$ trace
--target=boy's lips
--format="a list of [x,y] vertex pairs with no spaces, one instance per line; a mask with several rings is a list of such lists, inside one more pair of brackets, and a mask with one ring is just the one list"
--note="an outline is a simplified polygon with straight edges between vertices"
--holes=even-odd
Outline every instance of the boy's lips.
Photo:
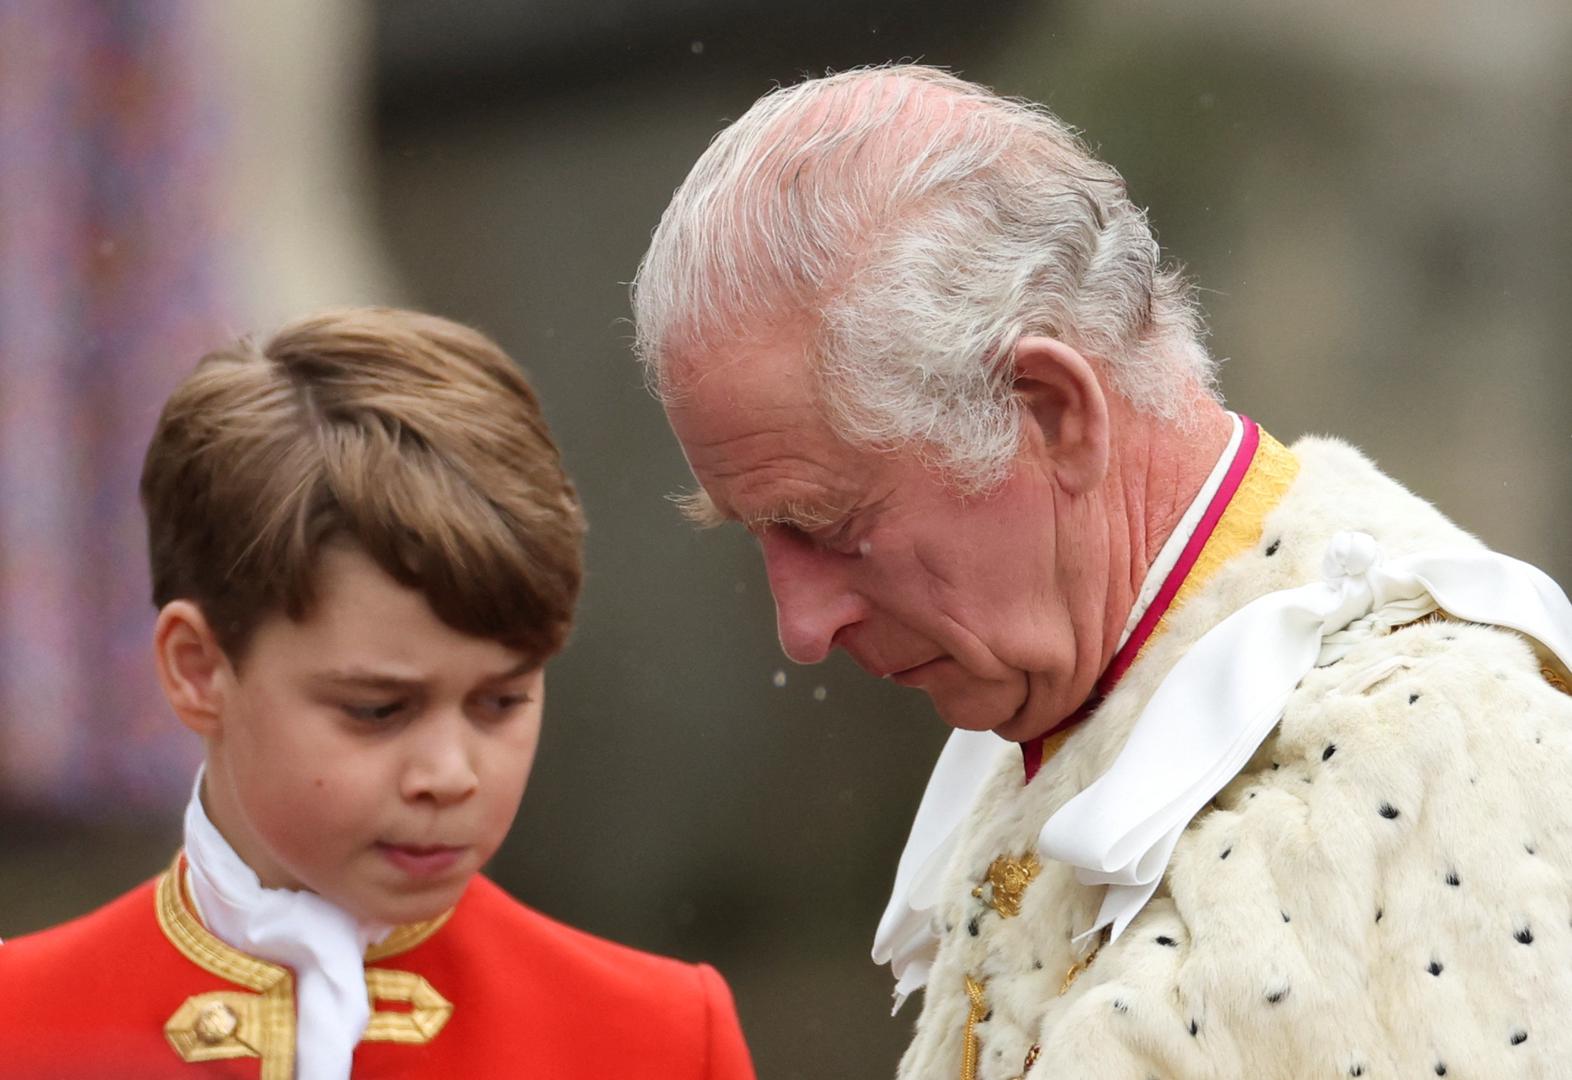
[[451,868],[468,849],[462,846],[424,845],[409,845],[378,842],[376,846],[386,859],[399,869],[413,877],[425,877],[437,875]]

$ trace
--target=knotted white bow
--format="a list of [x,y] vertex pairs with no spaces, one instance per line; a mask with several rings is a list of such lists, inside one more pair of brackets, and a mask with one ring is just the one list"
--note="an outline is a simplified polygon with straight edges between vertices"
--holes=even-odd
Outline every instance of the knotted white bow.
[[[1324,581],[1261,596],[1217,624],[1178,660],[1145,707],[1110,769],[1056,812],[1041,830],[1038,848],[1044,855],[1073,865],[1082,884],[1107,886],[1097,921],[1081,938],[1110,925],[1116,938],[1156,891],[1184,826],[1240,771],[1276,724],[1291,693],[1322,656],[1327,638],[1376,611],[1391,625],[1439,608],[1464,621],[1507,627],[1533,638],[1572,667],[1572,603],[1550,577],[1524,562],[1483,550],[1421,553],[1387,560],[1372,536],[1348,532],[1334,535],[1323,563]],[[1334,639],[1325,663],[1348,649]]]

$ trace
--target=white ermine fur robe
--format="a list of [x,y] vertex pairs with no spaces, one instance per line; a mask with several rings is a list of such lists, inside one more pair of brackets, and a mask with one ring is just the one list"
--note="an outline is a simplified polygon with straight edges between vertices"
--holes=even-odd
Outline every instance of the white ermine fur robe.
[[[1047,817],[1109,767],[1143,705],[1180,654],[1223,617],[1259,595],[1317,580],[1328,540],[1339,529],[1367,531],[1390,555],[1479,544],[1344,443],[1306,438],[1293,447],[1301,472],[1266,521],[1259,545],[1229,562],[1176,612],[1108,699],[1026,786],[1013,755],[990,781],[968,817],[937,918],[944,936],[900,1075],[903,1080],[956,1080],[961,1076],[968,976],[984,984],[987,1014],[976,1026],[978,1080],[1021,1077],[1029,1048],[1041,1046],[1026,1080],[1211,1080],[1572,1077],[1572,699],[1549,684],[1531,644],[1511,632],[1445,620],[1423,621],[1362,642],[1342,660],[1307,676],[1257,755],[1182,835],[1160,892],[1061,996],[1065,973],[1079,953],[1069,939],[1092,925],[1103,890],[1078,884],[1066,864],[1048,861],[1024,893],[1020,916],[1005,919],[972,893],[997,855],[1030,852]],[[1357,673],[1392,655],[1412,664],[1367,687]]]

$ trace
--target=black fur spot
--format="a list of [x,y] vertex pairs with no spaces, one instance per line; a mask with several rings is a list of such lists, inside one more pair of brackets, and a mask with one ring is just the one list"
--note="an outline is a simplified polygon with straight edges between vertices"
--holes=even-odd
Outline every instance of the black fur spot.
[[1335,743],[1327,745],[1324,749],[1322,755],[1322,760],[1327,761],[1335,754],[1337,747]]
[[1280,548],[1281,540],[1279,537],[1273,541],[1265,550],[1265,555],[1268,557],[1274,556]]
[[1433,976],[1439,976],[1444,969],[1443,964],[1433,959],[1428,966],[1427,971]]
[[1526,1041],[1528,1037],[1527,1032],[1520,1029],[1512,1033],[1510,1040],[1511,1045],[1519,1045]]
[[985,1023],[991,1021],[994,1012],[990,1009],[981,1019],[980,1023]]
[[969,935],[975,937],[980,935],[979,920],[975,917],[969,921],[967,928]]
[[1532,844],[1525,844],[1524,849],[1527,854],[1531,856],[1535,855],[1537,852],[1535,846]]
[[1389,820],[1394,819],[1400,816],[1400,811],[1387,802],[1382,802],[1378,809],[1380,816]]
[[1378,909],[1375,915],[1375,921],[1378,925],[1383,918],[1384,912],[1384,908],[1378,908]]
[[1123,999],[1114,999],[1112,1006],[1115,1010],[1121,1013],[1128,1013],[1128,1006]]
[[1271,1004],[1277,1004],[1287,997],[1291,989],[1289,986],[1285,986],[1280,989],[1269,992],[1266,996],[1266,1001]]
[[1160,935],[1155,938],[1156,943],[1162,946],[1169,947],[1177,947],[1177,942],[1173,939],[1165,935]]
[[1451,870],[1446,874],[1445,879],[1446,884],[1453,887],[1460,886],[1460,878],[1455,870]]
[[1447,1073],[1447,1068],[1445,1064],[1438,1061],[1434,1067],[1434,1071],[1437,1076],[1445,1076]]
[[1364,1075],[1364,1066],[1361,1064],[1356,1064],[1350,1068],[1349,1075],[1356,1077]]
[[1034,959],[1033,964],[1033,970],[1042,970],[1043,966],[1043,962],[1039,959]]
[[1231,847],[1226,849],[1221,853],[1220,858],[1222,860],[1226,860],[1231,853],[1232,849]]
[[1286,912],[1280,911],[1280,914],[1282,918],[1282,921],[1286,924],[1291,922],[1290,916]]
[[1197,1035],[1199,1026],[1196,1019],[1192,1018],[1189,1024],[1189,1034],[1193,1037]]
[[1533,943],[1534,937],[1529,927],[1525,926],[1514,932],[1514,939],[1522,944],[1527,945]]
[[1417,693],[1411,693],[1408,699],[1409,705],[1416,703],[1419,699],[1421,695]]

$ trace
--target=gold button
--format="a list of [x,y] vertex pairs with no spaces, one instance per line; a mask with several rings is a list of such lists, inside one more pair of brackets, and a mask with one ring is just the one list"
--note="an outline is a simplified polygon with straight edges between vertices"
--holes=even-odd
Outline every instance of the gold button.
[[225,1041],[233,1035],[239,1026],[239,1020],[235,1013],[227,1004],[216,1002],[205,1006],[198,1015],[193,1028],[195,1034],[200,1041],[208,1045],[216,1045]]

